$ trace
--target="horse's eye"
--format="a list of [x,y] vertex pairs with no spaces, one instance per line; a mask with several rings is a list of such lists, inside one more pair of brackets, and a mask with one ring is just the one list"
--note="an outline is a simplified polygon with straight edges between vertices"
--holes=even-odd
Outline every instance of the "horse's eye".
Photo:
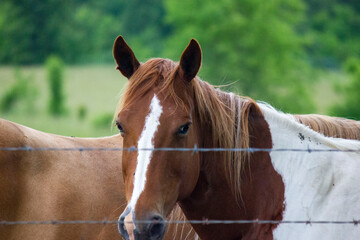
[[188,123],[178,128],[178,135],[182,136],[186,135],[190,127],[190,124],[192,123]]
[[120,133],[124,133],[124,130],[122,126],[119,122],[116,122],[116,125],[120,132]]

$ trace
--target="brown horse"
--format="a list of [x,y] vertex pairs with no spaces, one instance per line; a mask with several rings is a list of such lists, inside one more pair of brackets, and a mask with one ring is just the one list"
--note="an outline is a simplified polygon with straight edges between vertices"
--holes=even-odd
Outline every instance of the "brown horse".
[[[124,239],[162,239],[166,230],[165,219],[177,202],[189,220],[213,219],[218,220],[310,220],[323,219],[338,220],[359,218],[360,207],[358,202],[360,190],[359,178],[360,164],[359,154],[342,152],[327,152],[307,154],[300,152],[270,152],[262,151],[250,153],[245,151],[231,152],[152,151],[151,148],[191,148],[195,146],[199,148],[316,148],[336,150],[360,149],[360,141],[331,138],[327,136],[355,139],[360,139],[360,122],[311,115],[297,116],[281,113],[264,104],[259,104],[252,100],[221,91],[196,77],[201,63],[201,51],[198,43],[193,39],[181,56],[180,62],[176,63],[168,59],[152,59],[143,64],[139,63],[131,49],[120,35],[114,43],[114,57],[122,74],[130,80],[121,102],[117,118],[117,125],[124,139],[123,147],[137,147],[139,152],[123,152],[123,176],[125,180],[125,191],[128,204],[120,218],[124,223],[119,224],[119,229]],[[330,226],[318,226],[263,224],[218,224],[214,225],[194,224],[193,227],[202,239],[318,239],[321,235],[328,239],[338,239],[342,236],[348,239],[356,238],[360,233],[357,228],[342,225]],[[338,206],[346,206],[343,210]]]
[[[0,151],[0,220],[13,221],[41,221],[58,220],[62,221],[77,220],[117,220],[126,205],[124,194],[124,185],[121,174],[121,162],[122,152],[117,151]],[[0,119],[0,147],[44,147],[73,148],[80,147],[113,148],[122,146],[122,139],[120,135],[102,138],[81,138],[65,137],[41,132],[24,126]],[[0,225],[0,239],[16,240],[25,239],[45,239],[49,240],[64,239],[95,239],[99,240],[112,239],[121,239],[118,229],[116,224],[103,225],[97,224],[67,224],[63,225]],[[194,233],[189,225],[173,226],[166,239],[195,239]],[[172,215],[172,220],[185,220],[180,209],[176,209]]]
[[[121,168],[121,152],[82,151],[84,152],[62,151],[0,151],[0,174],[1,178],[0,187],[1,191],[0,198],[0,219],[9,221],[76,220],[102,220],[116,210],[114,206],[121,209],[124,205],[123,186],[119,172]],[[0,120],[0,147],[62,147],[66,148],[81,147],[118,147],[123,141],[119,135],[105,138],[87,139],[64,137],[41,132],[4,120]],[[85,239],[94,239],[104,226],[83,224],[81,225],[25,225],[1,226],[0,239],[75,239],[81,237]]]

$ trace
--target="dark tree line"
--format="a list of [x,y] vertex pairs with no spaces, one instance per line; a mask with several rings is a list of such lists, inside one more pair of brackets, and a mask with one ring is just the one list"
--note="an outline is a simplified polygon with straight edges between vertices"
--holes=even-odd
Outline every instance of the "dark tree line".
[[0,64],[43,64],[49,55],[58,55],[66,64],[105,63],[112,62],[112,47],[114,39],[120,34],[124,36],[136,53],[140,61],[152,57],[169,57],[178,59],[189,40],[194,37],[199,40],[204,51],[204,63],[200,75],[212,83],[219,84],[238,81],[231,87],[245,95],[250,95],[255,98],[268,101],[287,110],[303,112],[313,109],[308,87],[313,82],[312,73],[313,69],[341,69],[343,62],[350,58],[360,58],[360,4],[358,0],[274,0],[270,1],[254,0],[224,0],[220,1],[200,0],[149,0],[145,1],[139,0],[130,1],[122,0],[1,0],[0,5]]
[[[230,31],[219,22],[214,23],[209,29],[208,24],[215,20],[220,21],[219,15],[223,14],[223,20],[229,24],[233,24],[232,31],[233,37],[240,37],[242,28],[237,21],[250,20],[255,17],[272,20],[287,20],[290,28],[300,36],[304,37],[302,49],[310,62],[322,67],[336,67],[350,56],[358,56],[360,52],[360,3],[356,0],[317,0],[271,1],[273,4],[265,4],[261,1],[220,1],[216,3],[209,1],[173,1],[151,0],[147,1],[105,0],[101,1],[87,0],[3,0],[0,4],[0,63],[7,64],[24,64],[43,63],[48,55],[57,54],[69,63],[107,62],[111,60],[111,47],[114,39],[119,33],[125,36],[147,57],[154,55],[161,55],[165,52],[172,52],[165,40],[178,38],[179,30],[186,28],[190,35],[199,34],[190,30],[201,29],[203,35],[218,29],[219,39],[231,39]],[[277,29],[275,24],[271,30],[264,19],[262,23],[246,22],[249,31],[261,31],[266,34],[282,35],[281,30]],[[297,39],[290,39],[288,44],[292,44]],[[251,51],[250,47],[240,51]],[[179,24],[187,24],[190,26],[179,26]],[[261,29],[250,29],[255,26]],[[193,20],[200,17],[201,21]],[[228,52],[224,49],[224,55]],[[247,34],[257,34],[249,32]]]

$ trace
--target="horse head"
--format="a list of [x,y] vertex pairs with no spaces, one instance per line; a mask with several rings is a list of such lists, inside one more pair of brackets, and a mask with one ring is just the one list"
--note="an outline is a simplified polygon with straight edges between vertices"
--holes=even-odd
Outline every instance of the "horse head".
[[130,81],[122,99],[122,107],[117,116],[116,123],[123,138],[123,144],[124,148],[136,147],[139,151],[124,151],[122,165],[126,196],[128,203],[127,207],[120,217],[119,231],[125,239],[162,239],[166,229],[165,219],[177,202],[189,196],[195,187],[199,176],[200,166],[199,156],[189,151],[157,151],[152,149],[163,148],[191,148],[198,144],[197,133],[197,117],[194,113],[193,89],[190,83],[196,76],[201,64],[201,49],[196,40],[192,40],[182,54],[180,62],[176,63],[168,59],[151,59],[142,64],[137,60],[133,52],[120,35],[115,42],[113,51],[114,57],[120,71]]

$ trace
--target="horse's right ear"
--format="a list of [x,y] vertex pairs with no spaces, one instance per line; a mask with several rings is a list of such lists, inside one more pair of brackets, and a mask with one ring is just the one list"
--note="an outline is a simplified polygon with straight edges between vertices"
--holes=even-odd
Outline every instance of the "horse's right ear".
[[129,79],[138,68],[140,65],[139,61],[136,58],[133,52],[130,47],[129,47],[121,35],[116,38],[113,49],[113,55],[115,60],[117,64],[118,65],[116,69],[118,69],[123,75]]

